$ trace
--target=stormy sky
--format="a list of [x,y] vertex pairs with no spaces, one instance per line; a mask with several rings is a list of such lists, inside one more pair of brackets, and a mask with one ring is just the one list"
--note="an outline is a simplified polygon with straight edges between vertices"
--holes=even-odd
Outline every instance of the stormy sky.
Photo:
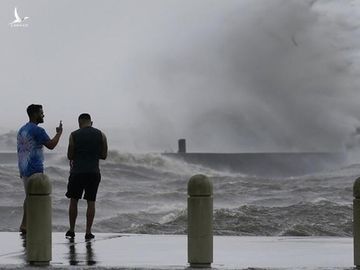
[[[144,0],[45,1],[5,0],[0,2],[0,72],[1,106],[0,131],[16,130],[27,121],[26,106],[32,103],[44,104],[45,122],[42,126],[52,135],[59,120],[63,120],[65,133],[61,143],[66,146],[68,133],[77,127],[77,115],[88,111],[93,117],[94,125],[107,133],[111,147],[123,151],[152,151],[177,150],[177,138],[187,138],[189,150],[206,152],[339,151],[360,124],[359,45],[360,1],[322,0]],[[28,16],[27,27],[11,27],[15,5],[21,17]]]

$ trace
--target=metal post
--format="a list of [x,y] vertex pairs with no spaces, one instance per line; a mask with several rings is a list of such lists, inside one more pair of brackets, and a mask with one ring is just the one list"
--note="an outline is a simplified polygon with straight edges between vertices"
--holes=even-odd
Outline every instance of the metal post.
[[37,173],[30,176],[28,184],[28,193],[26,205],[26,222],[27,226],[26,245],[27,261],[33,265],[48,265],[52,258],[52,238],[51,231],[52,233],[51,208],[51,184],[47,176],[41,173]]
[[213,261],[213,189],[212,184],[206,176],[199,174],[191,177],[188,183],[188,261],[191,267],[198,268],[210,268]]

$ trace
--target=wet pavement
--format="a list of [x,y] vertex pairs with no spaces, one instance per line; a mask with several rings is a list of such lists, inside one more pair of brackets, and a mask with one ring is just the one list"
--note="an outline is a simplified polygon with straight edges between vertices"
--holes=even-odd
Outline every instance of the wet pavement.
[[[72,240],[64,238],[64,233],[53,233],[52,257],[51,268],[66,268],[71,266],[105,268],[173,269],[183,269],[188,268],[187,257],[187,235],[143,235],[121,234],[108,234],[100,233],[96,234],[96,238],[90,241],[85,241],[83,233],[77,233],[76,238]],[[219,269],[272,268],[284,268],[288,269],[303,268],[311,269],[324,268],[339,268],[343,269],[353,267],[353,243],[352,238],[324,237],[252,237],[214,236],[214,258],[213,267]],[[0,268],[21,268],[27,266],[26,257],[26,241],[17,233],[0,232]]]

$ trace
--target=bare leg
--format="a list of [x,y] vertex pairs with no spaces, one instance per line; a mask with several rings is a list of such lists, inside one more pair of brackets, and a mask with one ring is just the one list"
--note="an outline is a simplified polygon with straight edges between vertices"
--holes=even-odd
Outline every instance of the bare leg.
[[26,232],[26,198],[24,199],[23,208],[23,216],[22,221],[20,227],[20,231],[21,231],[25,230]]
[[95,214],[95,201],[87,201],[87,211],[86,216],[87,220],[86,225],[86,233],[91,233],[91,229],[93,222]]
[[78,210],[77,206],[78,204],[78,200],[76,199],[71,198],[70,200],[69,209],[69,221],[70,227],[69,231],[74,232],[76,221]]

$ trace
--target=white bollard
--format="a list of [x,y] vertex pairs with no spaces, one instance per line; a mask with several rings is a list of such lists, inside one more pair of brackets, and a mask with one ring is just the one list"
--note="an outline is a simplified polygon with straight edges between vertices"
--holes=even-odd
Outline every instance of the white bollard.
[[28,188],[27,187],[28,193],[26,205],[26,222],[27,226],[26,245],[27,261],[33,265],[48,265],[52,258],[52,234],[51,236],[52,228],[51,214],[52,209],[51,204],[51,184],[47,176],[41,173],[36,173],[29,177]]
[[213,189],[212,184],[208,178],[204,175],[199,174],[191,177],[188,183],[188,262],[190,263],[190,267],[199,268],[210,268],[213,261]]

